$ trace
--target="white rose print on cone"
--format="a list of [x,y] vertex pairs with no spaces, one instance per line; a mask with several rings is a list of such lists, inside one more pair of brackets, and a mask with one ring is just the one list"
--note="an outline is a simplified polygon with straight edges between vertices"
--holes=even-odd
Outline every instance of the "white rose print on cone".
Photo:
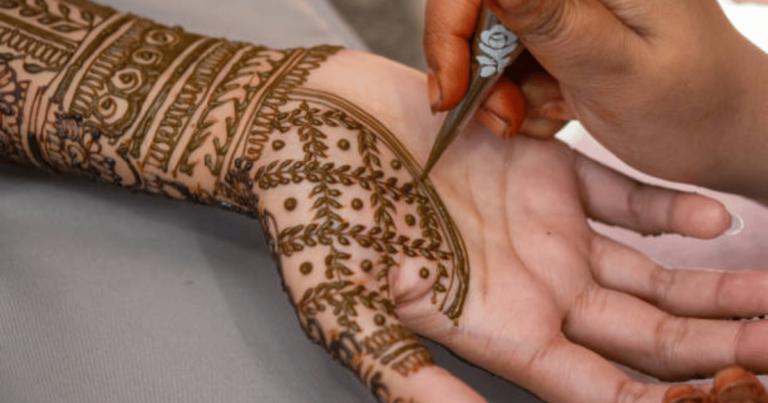
[[498,24],[481,33],[481,41],[478,47],[486,54],[477,56],[477,60],[481,66],[480,76],[484,78],[490,77],[496,74],[501,74],[512,60],[507,56],[514,51],[518,45],[518,38],[514,33],[508,30],[505,26]]

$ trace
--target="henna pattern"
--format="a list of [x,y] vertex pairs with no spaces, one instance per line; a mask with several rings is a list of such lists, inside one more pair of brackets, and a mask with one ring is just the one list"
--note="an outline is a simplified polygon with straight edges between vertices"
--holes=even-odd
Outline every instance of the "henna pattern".
[[[303,328],[309,337],[326,348],[345,365],[352,369],[370,389],[387,393],[376,365],[386,366],[405,377],[432,363],[432,358],[408,330],[397,324],[388,324],[397,319],[389,291],[388,272],[405,259],[418,259],[423,262],[420,275],[423,280],[433,282],[433,303],[453,320],[460,316],[467,285],[465,251],[448,215],[432,189],[416,181],[418,168],[414,161],[385,128],[357,108],[330,94],[308,89],[295,89],[288,97],[283,112],[275,115],[274,134],[287,144],[284,150],[271,155],[272,161],[262,159],[254,180],[266,205],[272,193],[308,195],[305,215],[283,214],[278,221],[271,212],[264,212],[275,255],[281,260],[302,261],[296,266],[303,277],[313,277],[316,286],[303,291],[296,305]],[[329,340],[321,325],[331,317],[339,329],[339,335]],[[349,210],[366,212],[358,222],[350,219]],[[288,198],[282,203],[293,206],[294,200]],[[311,214],[312,220],[307,223],[306,214]],[[400,170],[391,169],[391,165],[400,166]],[[320,251],[322,259],[313,258]]]
[[381,402],[416,403],[392,395],[388,386],[392,376],[406,377],[433,363],[432,358],[414,335],[398,321],[391,293],[390,276],[406,262],[416,262],[419,279],[431,285],[431,300],[436,309],[455,322],[461,317],[469,280],[467,256],[462,239],[433,187],[418,180],[421,168],[386,127],[358,107],[340,97],[305,86],[308,76],[338,49],[331,47],[279,50],[199,36],[78,0],[0,0],[0,157],[13,162],[34,165],[58,172],[83,174],[116,185],[208,205],[215,205],[259,218],[284,279],[284,284],[306,335],[353,371]]
[[21,163],[25,161],[20,133],[20,128],[23,121],[23,115],[24,105],[29,85],[29,81],[21,81],[17,73],[10,64],[14,57],[7,57],[5,58],[0,58],[0,155],[7,155],[10,161]]

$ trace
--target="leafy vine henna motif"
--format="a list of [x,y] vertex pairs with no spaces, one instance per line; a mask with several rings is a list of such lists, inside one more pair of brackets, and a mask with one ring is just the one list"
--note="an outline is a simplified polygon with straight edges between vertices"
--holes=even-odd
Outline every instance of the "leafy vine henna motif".
[[28,58],[23,65],[24,70],[30,73],[38,73],[42,71],[58,71],[64,66],[88,33],[97,25],[115,12],[111,9],[90,4],[83,6],[83,2],[77,1],[42,0],[0,0],[0,46],[15,55],[22,54]]
[[[418,166],[387,129],[362,111],[345,101],[330,94],[298,88],[292,94],[289,103],[294,109],[276,116],[275,126],[282,141],[290,145],[285,150],[301,150],[302,154],[276,159],[261,166],[256,173],[255,180],[263,193],[282,187],[309,188],[308,198],[314,222],[309,224],[302,222],[288,227],[275,235],[280,255],[290,257],[307,249],[332,243],[345,247],[371,249],[378,257],[368,269],[379,268],[377,277],[383,283],[378,291],[388,293],[387,274],[389,269],[405,258],[422,259],[425,264],[421,272],[434,279],[433,300],[451,320],[460,317],[468,279],[465,250],[451,220],[433,189],[417,180]],[[350,209],[367,210],[373,224],[350,222],[341,211]],[[339,266],[346,256],[331,252],[329,261]],[[337,275],[327,278],[341,280],[350,270],[334,270]],[[333,139],[324,132],[330,129],[339,134]],[[369,258],[360,262],[360,270],[364,271]],[[291,151],[279,151],[274,156],[286,155]]]
[[411,332],[398,323],[390,292],[389,272],[409,259],[419,262],[421,280],[432,283],[432,301],[448,318],[457,319],[461,314],[468,278],[464,246],[451,220],[433,189],[417,181],[420,168],[387,129],[360,109],[333,95],[305,88],[297,88],[288,94],[280,113],[274,115],[272,141],[281,144],[271,153],[258,161],[254,177],[263,205],[284,207],[280,212],[265,211],[262,217],[277,259],[284,263],[284,277],[299,277],[312,286],[300,290],[290,289],[302,326],[309,337],[326,348],[345,365],[352,369],[371,390],[378,390],[383,401],[393,401],[384,386],[377,383],[387,376],[378,368],[386,367],[401,376],[407,376],[432,363],[432,358]]
[[387,128],[357,106],[335,95],[307,87],[309,74],[338,50],[330,46],[277,50],[197,35],[77,0],[0,0],[0,157],[18,163],[34,165],[57,172],[84,174],[102,182],[208,205],[215,205],[260,219],[284,279],[284,285],[306,335],[354,372],[382,403],[416,403],[394,395],[389,385],[398,377],[408,377],[434,361],[419,341],[397,318],[390,280],[402,270],[415,270],[436,309],[454,322],[461,316],[469,281],[467,256],[462,239],[433,187],[418,180],[421,168]]

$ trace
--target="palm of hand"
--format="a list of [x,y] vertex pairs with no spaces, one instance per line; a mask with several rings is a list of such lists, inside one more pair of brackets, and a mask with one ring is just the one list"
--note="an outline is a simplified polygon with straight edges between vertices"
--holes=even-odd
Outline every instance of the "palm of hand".
[[472,287],[463,320],[458,329],[420,326],[421,316],[411,324],[403,314],[403,320],[415,330],[446,344],[463,357],[530,389],[547,401],[660,401],[666,387],[636,383],[603,357],[609,358],[666,379],[684,379],[701,374],[711,374],[735,361],[765,369],[765,356],[756,336],[765,332],[765,326],[695,318],[721,318],[755,314],[765,309],[765,299],[746,301],[735,296],[740,292],[762,294],[745,283],[765,280],[765,273],[730,274],[698,271],[669,271],[632,249],[597,234],[588,223],[589,216],[646,233],[676,232],[701,237],[713,237],[727,227],[726,212],[716,203],[701,197],[644,186],[605,168],[555,141],[544,142],[522,138],[505,142],[483,132],[460,140],[446,163],[432,177],[462,229],[472,263]]
[[[529,388],[547,401],[609,400],[627,378],[592,350],[590,332],[606,330],[604,320],[619,319],[616,315],[643,313],[650,308],[638,299],[621,291],[610,291],[602,288],[597,273],[602,247],[619,254],[626,264],[641,264],[640,271],[654,265],[629,250],[598,235],[589,226],[587,212],[591,192],[617,191],[613,200],[600,200],[619,211],[611,219],[644,231],[674,230],[645,216],[641,222],[629,223],[632,212],[625,210],[628,192],[637,190],[636,185],[575,153],[556,141],[544,142],[519,138],[505,144],[492,136],[481,135],[457,145],[468,157],[465,166],[443,166],[435,182],[451,183],[450,187],[465,191],[441,192],[449,205],[458,204],[459,226],[478,230],[464,232],[473,265],[472,288],[460,329],[443,328],[444,334],[403,318],[412,328],[449,345],[454,351],[490,370]],[[580,388],[576,386],[594,383],[597,372],[603,376],[601,388]],[[618,305],[613,308],[603,305],[607,312],[596,312],[595,304],[609,304],[612,299]],[[570,385],[563,388],[552,388],[553,378]],[[576,328],[589,324],[590,319],[601,321],[587,329]],[[658,198],[672,198],[672,193],[659,192]],[[658,400],[658,388],[647,401]],[[608,180],[608,183],[584,183],[589,180]],[[698,228],[701,234],[717,229],[713,228]],[[568,339],[572,337],[586,345],[573,344]]]
[[[716,273],[687,273],[677,277],[630,249],[599,236],[589,226],[588,217],[646,232],[675,232],[702,237],[716,236],[728,226],[728,216],[720,204],[707,199],[640,185],[577,154],[556,141],[545,142],[523,139],[504,142],[473,127],[453,145],[431,179],[464,242],[469,263],[469,287],[460,299],[449,285],[446,300],[459,300],[461,309],[448,316],[435,296],[434,270],[424,270],[425,256],[394,256],[403,250],[371,250],[369,243],[332,246],[330,255],[307,254],[300,259],[281,253],[285,279],[306,332],[353,369],[381,400],[389,402],[483,401],[472,390],[431,364],[422,347],[399,327],[398,320],[411,330],[438,341],[468,359],[555,402],[625,400],[659,401],[664,389],[632,382],[600,354],[667,378],[710,372],[759,350],[758,330],[744,341],[732,338],[745,328],[728,322],[675,319],[643,300],[652,301],[670,313],[698,317],[748,315],[766,309],[766,300],[722,299],[738,288],[738,280],[717,288],[722,276]],[[370,77],[360,74],[361,61],[348,64],[346,58],[360,57],[346,53],[319,70],[308,86],[322,89],[329,75],[345,74],[351,64],[363,86],[352,83],[339,94],[365,106],[385,122],[405,148],[415,155],[426,155],[432,139],[419,133],[436,133],[438,118],[425,119],[422,89],[423,81],[418,75],[378,59],[363,59]],[[290,236],[291,221],[280,217],[265,222],[280,251]],[[707,342],[721,345],[698,358],[700,345],[692,338],[695,330],[711,330]],[[337,277],[350,287],[336,299],[328,294],[334,283],[316,284],[317,279]],[[344,195],[354,208],[355,200],[367,200],[368,194],[359,189]],[[294,216],[295,223],[314,221],[322,204],[308,210],[314,217]],[[353,220],[372,225],[382,216],[359,214]],[[312,274],[311,260],[330,269],[325,276]],[[326,173],[354,162],[340,155]],[[403,220],[408,208],[393,209],[393,220]],[[275,195],[280,201],[287,194],[264,192],[263,201]],[[397,175],[386,163],[381,165],[385,176]],[[766,366],[767,358],[750,361],[751,366]],[[766,277],[747,272],[736,280]],[[686,281],[697,281],[697,289],[686,289]],[[343,302],[359,298],[357,306]],[[372,91],[378,98],[366,98]]]

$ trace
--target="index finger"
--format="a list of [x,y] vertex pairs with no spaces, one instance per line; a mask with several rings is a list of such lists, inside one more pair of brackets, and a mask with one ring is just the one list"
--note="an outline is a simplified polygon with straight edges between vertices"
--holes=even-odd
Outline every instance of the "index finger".
[[470,46],[469,41],[474,32],[477,20],[483,0],[427,0],[424,45],[427,64],[429,71],[430,100],[434,111],[442,111],[452,109],[460,102],[467,90],[470,71]]

